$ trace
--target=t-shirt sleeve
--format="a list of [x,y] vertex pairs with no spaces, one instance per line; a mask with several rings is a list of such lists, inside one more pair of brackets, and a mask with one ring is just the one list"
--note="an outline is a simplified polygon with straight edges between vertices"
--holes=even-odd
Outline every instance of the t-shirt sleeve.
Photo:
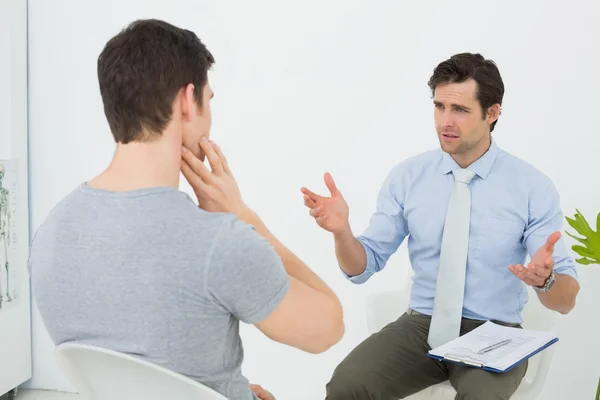
[[250,324],[255,324],[263,320],[276,308],[287,293],[289,284],[288,277],[281,259],[269,242],[257,232],[254,227],[236,218],[226,220],[221,228],[211,255],[209,268],[207,276],[207,288],[212,297],[222,306],[241,321]]

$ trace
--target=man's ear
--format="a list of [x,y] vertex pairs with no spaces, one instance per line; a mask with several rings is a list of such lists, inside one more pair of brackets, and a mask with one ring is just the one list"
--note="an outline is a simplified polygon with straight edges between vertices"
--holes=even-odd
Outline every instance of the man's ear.
[[501,108],[500,104],[495,104],[488,108],[487,113],[487,117],[486,117],[488,124],[491,124],[496,121],[499,117],[501,113]]
[[190,122],[197,112],[197,108],[194,93],[195,88],[193,84],[187,84],[180,92],[180,104],[181,108],[182,116],[186,122]]

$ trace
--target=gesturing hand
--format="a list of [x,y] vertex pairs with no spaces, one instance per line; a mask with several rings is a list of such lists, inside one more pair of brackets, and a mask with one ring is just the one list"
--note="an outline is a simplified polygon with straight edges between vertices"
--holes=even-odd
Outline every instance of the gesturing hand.
[[561,237],[561,233],[558,231],[553,233],[547,238],[547,242],[533,255],[530,262],[526,268],[520,264],[515,266],[511,264],[508,269],[526,284],[532,286],[543,286],[546,280],[550,275],[554,267],[554,259],[553,257],[554,247],[556,243]]
[[247,208],[243,201],[237,184],[230,170],[226,159],[219,146],[203,137],[200,142],[201,149],[205,153],[211,167],[211,171],[190,151],[182,146],[182,153],[181,170],[184,176],[193,189],[198,201],[199,207],[207,211],[214,212],[231,212],[239,215],[244,212]]
[[324,176],[325,183],[330,192],[331,197],[324,197],[316,194],[304,187],[300,189],[304,195],[304,203],[310,210],[309,214],[314,217],[318,225],[324,229],[335,234],[340,233],[349,228],[349,208],[341,193],[337,188],[330,173],[326,173]]

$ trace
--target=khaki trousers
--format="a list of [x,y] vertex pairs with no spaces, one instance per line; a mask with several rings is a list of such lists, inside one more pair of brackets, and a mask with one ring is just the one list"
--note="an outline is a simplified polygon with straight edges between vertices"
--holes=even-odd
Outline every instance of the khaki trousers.
[[[448,379],[457,392],[455,400],[508,400],[514,394],[527,370],[527,361],[504,373],[494,373],[454,363],[439,361],[428,357],[427,353],[430,349],[427,340],[431,317],[409,310],[398,319],[363,341],[339,364],[326,388],[326,400],[392,400],[401,399]],[[461,325],[461,335],[471,331],[486,321],[463,319]]]

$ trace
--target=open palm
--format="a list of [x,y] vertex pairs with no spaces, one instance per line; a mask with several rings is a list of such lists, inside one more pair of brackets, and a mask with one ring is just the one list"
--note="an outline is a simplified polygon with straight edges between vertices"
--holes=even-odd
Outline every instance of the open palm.
[[509,266],[510,271],[526,284],[532,286],[543,286],[546,280],[550,275],[554,267],[555,262],[554,261],[553,254],[555,245],[561,236],[560,230],[552,233],[547,239],[546,243],[537,250],[535,254],[531,258],[530,263],[526,267],[521,264]]
[[330,173],[326,173],[324,176],[325,183],[330,192],[330,197],[326,197],[318,195],[304,187],[300,189],[304,195],[304,204],[310,209],[309,214],[314,217],[318,225],[324,229],[335,234],[345,231],[349,225],[349,208],[341,193],[337,188]]

